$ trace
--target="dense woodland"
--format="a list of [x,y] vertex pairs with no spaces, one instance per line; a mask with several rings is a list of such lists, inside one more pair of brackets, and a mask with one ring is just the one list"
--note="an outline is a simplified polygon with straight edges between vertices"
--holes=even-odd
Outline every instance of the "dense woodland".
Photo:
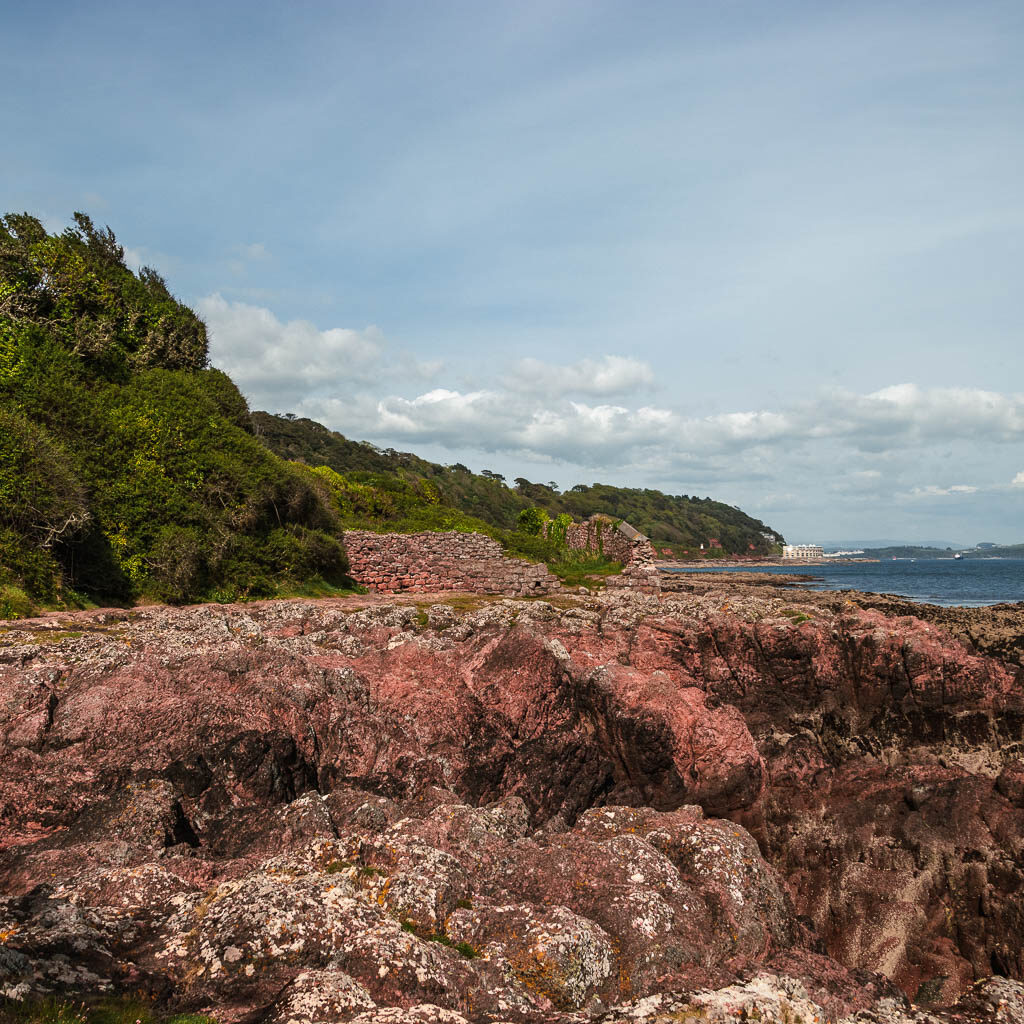
[[583,485],[564,493],[520,478],[510,486],[496,474],[433,464],[413,456],[347,440],[308,420],[251,412],[228,376],[209,366],[205,324],[173,296],[159,274],[147,267],[134,274],[124,263],[123,250],[108,227],[100,231],[83,213],[61,234],[50,234],[28,213],[0,217],[0,618],[24,610],[20,601],[56,605],[89,599],[107,601],[233,599],[347,584],[347,564],[341,538],[343,528],[480,530],[497,538],[513,553],[550,562],[567,580],[583,571],[555,541],[519,528],[521,513],[535,507],[580,518],[597,511],[628,520],[658,541],[694,547],[714,536],[728,551],[764,550],[782,538],[738,510],[707,499],[669,497],[654,491]]
[[[494,472],[473,473],[463,464],[445,466],[431,463],[412,454],[380,449],[365,442],[354,442],[309,419],[255,412],[251,415],[257,436],[277,455],[313,466],[328,466],[351,483],[389,494],[395,492],[432,494],[440,505],[460,510],[498,528],[513,529],[522,510],[536,506],[554,516],[566,512],[578,521],[598,512],[626,521],[649,536],[660,547],[671,547],[675,553],[699,553],[702,542],[706,553],[767,554],[784,542],[781,535],[732,506],[706,498],[666,495],[656,490],[617,487],[605,484],[579,485],[560,493],[553,485],[518,478],[510,484]],[[385,510],[378,517],[382,524],[389,517]],[[714,538],[722,547],[710,548]]]

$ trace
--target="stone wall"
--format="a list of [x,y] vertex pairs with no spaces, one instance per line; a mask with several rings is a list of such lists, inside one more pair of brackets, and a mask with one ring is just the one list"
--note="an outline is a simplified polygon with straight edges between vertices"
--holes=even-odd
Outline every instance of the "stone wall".
[[606,585],[610,587],[626,587],[650,593],[659,593],[661,588],[659,572],[655,565],[656,553],[649,539],[625,521],[618,523],[606,516],[595,514],[583,523],[569,525],[566,535],[566,542],[571,549],[601,552],[607,557],[623,564],[625,570],[618,576],[608,577]]
[[569,548],[575,550],[587,550],[595,553],[602,552],[610,559],[626,564],[633,559],[633,542],[613,525],[613,521],[604,517],[593,516],[582,523],[573,523],[567,528],[566,543]]
[[477,593],[497,593],[518,596],[547,593],[558,588],[560,583],[543,564],[535,564],[506,556],[497,542],[481,534],[452,532],[428,532],[412,534],[381,534],[365,531],[347,531],[343,537],[350,564],[350,576],[372,591],[391,593],[402,591],[465,591]]
[[656,553],[649,539],[629,524],[623,521],[618,523],[606,516],[597,514],[582,523],[569,525],[566,535],[566,542],[569,549],[602,552],[610,559],[621,562],[624,566],[636,561],[654,563]]

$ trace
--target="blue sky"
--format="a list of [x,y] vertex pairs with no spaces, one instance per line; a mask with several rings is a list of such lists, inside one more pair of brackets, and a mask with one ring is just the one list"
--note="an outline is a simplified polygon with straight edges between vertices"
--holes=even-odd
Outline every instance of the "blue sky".
[[384,2],[369,4],[9,4],[3,20],[3,208],[34,212],[56,229],[78,208],[113,227],[134,262],[154,265],[211,326],[213,361],[233,374],[254,407],[310,415],[355,438],[564,486],[598,480],[717,497],[759,516],[794,540],[881,537],[1024,541],[1024,405],[1021,272],[1024,231],[1024,7],[1017,3]]

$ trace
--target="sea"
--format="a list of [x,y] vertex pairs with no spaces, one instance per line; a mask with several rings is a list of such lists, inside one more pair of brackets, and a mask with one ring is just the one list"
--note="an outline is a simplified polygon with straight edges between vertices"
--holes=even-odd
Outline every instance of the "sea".
[[808,577],[807,588],[817,590],[854,590],[895,595],[915,601],[939,605],[976,607],[1007,602],[1024,602],[1024,559],[1015,558],[949,559],[922,559],[918,558],[869,562],[829,563],[786,566],[718,567],[666,571],[709,572],[751,572],[804,575]]

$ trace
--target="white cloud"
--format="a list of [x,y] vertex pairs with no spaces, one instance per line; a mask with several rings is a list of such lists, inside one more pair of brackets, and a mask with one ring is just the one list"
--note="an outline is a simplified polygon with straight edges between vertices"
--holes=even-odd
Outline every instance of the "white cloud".
[[315,391],[337,392],[346,388],[354,379],[368,383],[381,357],[383,340],[380,331],[372,325],[360,330],[337,328],[322,330],[305,320],[281,321],[266,308],[226,300],[219,293],[201,299],[196,306],[209,327],[211,361],[223,369],[233,378],[255,407],[288,408]]
[[[435,443],[490,451],[522,452],[591,465],[634,466],[638,460],[662,468],[724,458],[793,458],[797,453],[826,448],[871,455],[884,462],[900,450],[911,451],[937,443],[984,439],[991,442],[1024,440],[1024,399],[987,392],[958,389],[923,389],[901,385],[868,395],[841,394],[781,410],[757,410],[693,417],[675,409],[555,399],[543,389],[539,393],[509,392],[495,388],[466,391],[436,389],[411,399],[392,395],[377,402],[375,422],[364,424],[364,430],[400,438],[405,442]],[[865,485],[882,480],[880,469],[868,467],[857,479]],[[973,493],[967,484],[938,489],[949,494]]]
[[[586,478],[713,494],[755,508],[784,508],[792,495],[806,495],[790,504],[811,507],[827,494],[841,495],[846,516],[863,517],[898,508],[958,507],[982,492],[988,501],[1013,473],[1005,464],[1024,439],[1024,396],[974,388],[927,388],[905,382],[862,393],[841,389],[799,402],[694,415],[680,405],[640,403],[635,393],[653,383],[653,371],[640,360],[600,354],[567,366],[524,359],[504,378],[455,376],[439,361],[420,361],[389,346],[377,327],[323,329],[304,320],[282,321],[264,307],[231,301],[216,293],[197,304],[211,331],[211,359],[234,377],[254,408],[294,412],[314,418],[347,435],[426,454],[441,461],[467,461],[483,453],[506,474],[537,471],[549,477],[551,465],[563,464],[570,483]],[[1024,470],[1013,477],[1013,490],[1024,488]],[[957,478],[963,471],[973,483],[934,483]]]
[[628,357],[606,355],[599,359],[586,358],[572,365],[556,365],[532,358],[521,359],[513,368],[509,383],[513,389],[535,394],[556,395],[581,394],[599,396],[624,395],[654,385],[654,375],[649,363]]
[[270,255],[269,251],[263,243],[253,243],[240,245],[238,249],[243,258],[252,261],[259,261],[269,259]]
[[[554,394],[547,379],[530,392],[522,375],[512,383],[463,389],[439,386],[409,397],[385,391],[400,380],[407,384],[415,373],[428,380],[443,368],[383,359],[378,333],[320,330],[301,322],[284,326],[264,312],[234,304],[238,322],[254,319],[244,332],[237,321],[232,329],[250,340],[273,327],[274,341],[264,343],[258,369],[237,370],[243,385],[288,389],[306,415],[322,418],[337,430],[390,443],[509,454],[603,468],[640,470],[661,476],[675,471],[717,477],[767,478],[784,464],[805,473],[841,476],[848,490],[909,491],[903,479],[922,451],[934,452],[939,444],[1024,441],[1024,398],[973,389],[925,389],[901,384],[864,395],[841,392],[785,408],[735,411],[699,417],[668,407],[587,401]],[[918,496],[973,494],[974,487],[962,483],[944,487],[923,482],[916,485]],[[841,475],[823,467],[825,458],[847,467]],[[592,367],[614,365],[606,358],[592,362]]]
[[910,493],[912,497],[921,498],[959,496],[971,495],[977,492],[978,487],[967,485],[955,485],[944,487],[933,485],[914,487]]

